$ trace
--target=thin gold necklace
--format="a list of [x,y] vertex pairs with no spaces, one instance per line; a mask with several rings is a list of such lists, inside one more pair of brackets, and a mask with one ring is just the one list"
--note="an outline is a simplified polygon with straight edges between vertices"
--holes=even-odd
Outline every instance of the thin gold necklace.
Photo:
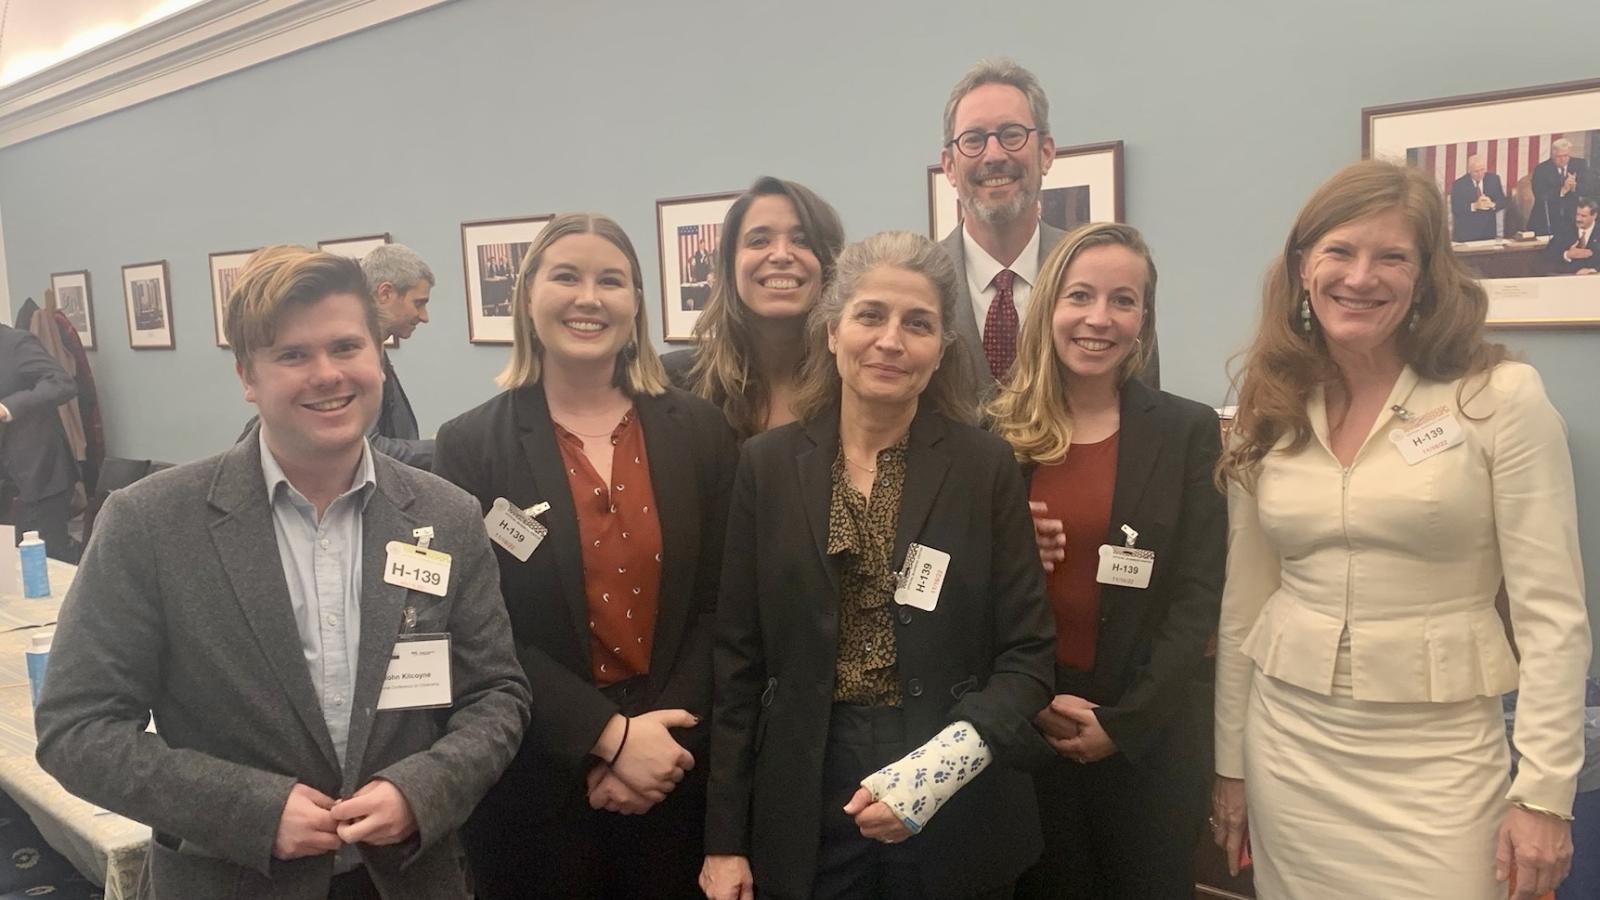
[[854,466],[858,469],[868,474],[875,475],[877,471],[877,467],[869,467],[860,464],[851,459],[847,453],[843,454],[848,464]]

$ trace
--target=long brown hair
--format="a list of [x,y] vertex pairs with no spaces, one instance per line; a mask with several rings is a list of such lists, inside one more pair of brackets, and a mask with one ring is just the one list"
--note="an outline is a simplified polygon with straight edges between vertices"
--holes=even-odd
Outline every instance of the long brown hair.
[[1016,363],[987,408],[991,429],[1010,443],[1019,461],[1048,464],[1060,461],[1071,447],[1072,421],[1066,388],[1068,374],[1054,347],[1052,323],[1058,297],[1072,263],[1084,249],[1100,246],[1122,246],[1144,260],[1148,279],[1141,294],[1143,317],[1135,349],[1125,357],[1117,372],[1119,387],[1143,369],[1154,346],[1156,269],[1149,249],[1137,228],[1119,223],[1090,223],[1070,231],[1056,246],[1041,267],[1018,337]]
[[1266,279],[1260,323],[1250,346],[1233,360],[1237,368],[1232,380],[1239,401],[1230,442],[1219,462],[1216,481],[1223,487],[1231,480],[1250,487],[1256,466],[1287,435],[1287,453],[1303,450],[1313,433],[1305,405],[1315,387],[1343,383],[1320,328],[1313,319],[1309,332],[1302,324],[1301,303],[1307,291],[1300,279],[1300,261],[1330,230],[1376,214],[1399,210],[1410,224],[1420,260],[1409,325],[1402,325],[1396,335],[1399,356],[1422,378],[1445,382],[1485,372],[1507,357],[1504,346],[1484,340],[1487,293],[1452,252],[1442,195],[1431,179],[1415,168],[1380,160],[1368,160],[1345,167],[1317,189],[1301,211]]
[[628,261],[636,302],[632,336],[628,345],[617,355],[613,383],[627,395],[659,395],[665,392],[668,382],[664,368],[650,341],[643,294],[641,269],[634,247],[621,226],[606,216],[584,213],[567,213],[555,217],[541,230],[519,264],[512,295],[513,346],[511,359],[496,381],[505,388],[516,388],[536,383],[541,379],[544,348],[535,331],[529,304],[533,283],[546,251],[560,239],[572,235],[593,234],[616,246]]
[[733,203],[722,225],[710,296],[692,331],[699,344],[687,379],[691,390],[720,407],[741,441],[764,429],[771,392],[759,366],[753,366],[755,315],[738,295],[735,267],[744,216],[757,198],[777,195],[789,200],[821,269],[820,293],[832,278],[836,258],[844,243],[844,230],[836,211],[811,190],[794,182],[763,175]]
[[954,324],[958,301],[958,274],[948,252],[924,236],[906,231],[884,231],[847,246],[838,258],[836,275],[807,318],[807,355],[792,408],[800,421],[808,421],[839,404],[842,387],[836,356],[828,348],[829,328],[840,323],[844,308],[856,292],[862,279],[872,271],[886,266],[922,275],[931,284],[938,298],[944,354],[919,399],[930,408],[956,422],[971,424],[976,420],[976,391],[967,354],[956,348]]

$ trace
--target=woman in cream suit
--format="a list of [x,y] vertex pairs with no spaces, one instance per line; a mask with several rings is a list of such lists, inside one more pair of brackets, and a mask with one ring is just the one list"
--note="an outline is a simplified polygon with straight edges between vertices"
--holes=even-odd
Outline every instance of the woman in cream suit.
[[[1216,767],[1212,827],[1233,868],[1248,838],[1261,898],[1396,897],[1504,898],[1511,878],[1518,898],[1540,896],[1562,881],[1571,863],[1570,812],[1582,750],[1583,679],[1590,651],[1566,431],[1536,372],[1482,339],[1487,297],[1450,252],[1443,198],[1417,170],[1370,160],[1346,168],[1321,187],[1303,209],[1268,280],[1259,330],[1246,356],[1233,438],[1218,471],[1229,490],[1230,545],[1218,647]],[[1524,758],[1512,780],[1498,697],[1521,686],[1515,743]],[[1503,578],[1522,658],[1514,658],[1493,604]]]

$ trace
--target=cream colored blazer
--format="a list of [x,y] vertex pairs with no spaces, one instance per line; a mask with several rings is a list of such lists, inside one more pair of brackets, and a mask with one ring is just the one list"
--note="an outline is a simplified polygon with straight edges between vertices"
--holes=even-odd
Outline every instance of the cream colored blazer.
[[[1407,366],[1350,468],[1342,467],[1329,448],[1325,399],[1319,388],[1307,405],[1316,438],[1298,453],[1285,453],[1286,440],[1263,461],[1254,493],[1236,486],[1230,492],[1230,542],[1219,634],[1216,706],[1216,764],[1219,775],[1241,778],[1247,701],[1253,670],[1311,691],[1329,695],[1342,633],[1349,629],[1353,698],[1381,702],[1454,702],[1521,689],[1514,741],[1524,758],[1508,798],[1569,814],[1582,757],[1582,709],[1590,647],[1572,472],[1564,425],[1531,365],[1506,362],[1464,384],[1465,414],[1458,407],[1458,382],[1423,381]],[[1418,418],[1442,406],[1456,417],[1464,442],[1411,466],[1391,437],[1406,425],[1393,405]],[[1493,603],[1504,577],[1522,664],[1514,658]]]

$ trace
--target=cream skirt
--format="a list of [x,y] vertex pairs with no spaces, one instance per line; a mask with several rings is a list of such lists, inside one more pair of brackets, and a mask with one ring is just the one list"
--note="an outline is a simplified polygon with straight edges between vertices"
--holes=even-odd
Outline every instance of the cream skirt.
[[1256,888],[1260,900],[1342,900],[1346,898],[1504,900],[1507,888],[1494,880],[1495,840],[1506,809],[1510,759],[1499,697],[1451,703],[1385,703],[1358,701],[1349,696],[1349,655],[1341,652],[1332,697],[1310,692],[1255,671],[1246,725],[1245,779]]

